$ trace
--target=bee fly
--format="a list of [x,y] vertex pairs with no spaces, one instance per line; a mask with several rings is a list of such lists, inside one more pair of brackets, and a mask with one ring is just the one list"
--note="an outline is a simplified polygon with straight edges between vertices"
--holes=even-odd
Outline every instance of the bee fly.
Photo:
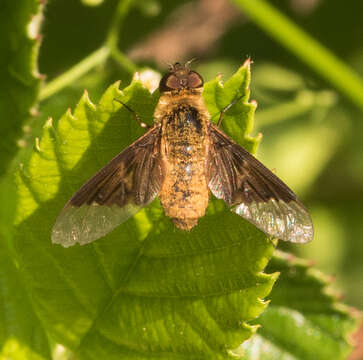
[[[283,240],[299,243],[305,243],[313,239],[313,226],[309,213],[291,190],[276,176],[243,148],[218,129],[224,113],[228,106],[221,112],[218,125],[212,123],[202,96],[203,86],[203,79],[198,73],[189,69],[189,64],[183,65],[176,63],[160,81],[159,88],[161,95],[154,114],[155,121],[153,126],[142,136],[113,159],[77,191],[64,207],[57,219],[52,232],[52,241],[67,247],[78,243],[87,244],[105,235],[140,210],[158,196],[166,214],[180,230],[189,230],[196,226],[199,218],[205,214],[209,199],[209,190],[216,197],[225,201],[232,211],[251,222],[258,228],[267,234]],[[142,124],[135,112],[136,119]]]

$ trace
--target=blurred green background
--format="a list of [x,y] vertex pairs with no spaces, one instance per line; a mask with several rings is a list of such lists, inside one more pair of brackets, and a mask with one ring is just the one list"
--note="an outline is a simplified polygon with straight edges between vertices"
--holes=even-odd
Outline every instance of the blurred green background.
[[[362,111],[330,83],[258,26],[226,1],[154,1],[142,0],[132,5],[120,30],[119,48],[139,68],[147,66],[164,72],[167,62],[182,61],[197,57],[193,66],[208,80],[220,73],[228,78],[249,55],[253,61],[251,98],[258,102],[254,133],[263,132],[263,138],[257,156],[293,189],[311,211],[316,230],[315,240],[306,246],[278,245],[315,262],[317,267],[334,276],[348,304],[363,309],[363,160],[363,126]],[[103,44],[118,2],[114,0],[96,1],[50,0],[45,11],[39,69],[50,80],[56,78]],[[313,37],[328,48],[357,73],[363,75],[363,28],[362,24],[363,2],[359,0],[344,2],[340,0],[281,0],[269,2]],[[39,135],[41,127],[49,116],[57,118],[69,107],[74,107],[86,87],[95,103],[109,84],[121,78],[125,86],[132,77],[131,71],[121,62],[110,59],[50,97],[43,100],[39,107],[40,115],[33,119],[27,141]]]

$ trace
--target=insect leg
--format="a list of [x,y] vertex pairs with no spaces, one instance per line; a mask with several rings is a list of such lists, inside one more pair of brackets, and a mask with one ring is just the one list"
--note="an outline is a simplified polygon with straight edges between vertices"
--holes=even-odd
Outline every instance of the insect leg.
[[222,122],[223,116],[233,105],[234,105],[244,96],[242,95],[235,99],[229,104],[224,108],[221,110],[219,118],[217,125],[219,128]]
[[141,121],[140,116],[131,108],[129,106],[118,99],[114,98],[113,100],[118,102],[120,103],[129,111],[134,115],[135,119],[142,128],[150,129],[149,128],[151,127],[145,123]]

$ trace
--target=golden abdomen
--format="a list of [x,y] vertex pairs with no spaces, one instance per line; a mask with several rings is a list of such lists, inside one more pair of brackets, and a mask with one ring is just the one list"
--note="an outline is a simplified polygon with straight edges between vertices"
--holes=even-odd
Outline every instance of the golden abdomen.
[[197,224],[199,218],[203,216],[207,207],[209,199],[209,193],[205,170],[205,165],[207,154],[206,129],[203,119],[199,119],[197,112],[183,108],[171,114],[164,121],[161,149],[165,168],[165,179],[162,185],[159,196],[166,215],[169,216],[177,227],[183,230],[189,230]]
[[184,230],[189,230],[197,224],[199,218],[203,216],[207,207],[209,198],[207,182],[204,172],[204,163],[203,159],[194,159],[194,161],[187,162],[177,161],[169,162],[167,168],[168,176],[166,176],[160,194],[160,199],[166,215],[170,217],[176,226]]

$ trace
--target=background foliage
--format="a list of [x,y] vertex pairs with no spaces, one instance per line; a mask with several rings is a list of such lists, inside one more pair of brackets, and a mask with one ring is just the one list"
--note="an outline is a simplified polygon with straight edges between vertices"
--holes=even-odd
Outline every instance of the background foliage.
[[[219,71],[226,79],[237,70],[248,54],[253,59],[252,98],[258,101],[254,133],[262,132],[264,137],[257,155],[269,167],[274,169],[298,193],[312,213],[316,231],[315,241],[305,247],[279,244],[281,248],[315,261],[317,267],[335,276],[336,282],[345,295],[345,302],[358,308],[363,308],[362,251],[363,172],[362,151],[362,82],[358,74],[363,74],[363,29],[361,25],[362,4],[358,0],[346,6],[337,0],[305,1],[278,1],[262,2],[251,9],[249,1],[237,1],[225,25],[209,48],[189,47],[190,38],[183,44],[177,58],[164,61],[186,60],[197,55],[196,70],[211,80]],[[160,59],[152,55],[143,57],[135,50],[148,48],[145,42],[157,30],[172,28],[180,16],[180,7],[187,4],[186,13],[200,12],[200,2],[140,1],[50,1],[44,9],[41,1],[6,1],[0,15],[1,33],[0,92],[0,129],[4,148],[1,152],[1,206],[0,221],[1,250],[0,303],[3,309],[0,327],[1,356],[15,358],[69,358],[68,350],[57,345],[54,336],[49,337],[49,329],[33,296],[21,259],[23,255],[36,257],[37,252],[22,252],[23,242],[13,242],[13,229],[10,225],[16,202],[12,179],[19,162],[27,164],[37,137],[41,136],[43,127],[49,115],[58,120],[68,107],[74,108],[86,87],[93,102],[97,102],[108,86],[120,79],[127,85],[136,69],[146,66],[163,69]],[[302,292],[306,297],[306,308],[289,298],[284,288],[301,290],[306,264],[292,264],[282,255],[274,258],[267,272],[282,271],[280,282],[271,294],[272,304],[257,322],[263,325],[259,335],[234,352],[243,351],[251,358],[287,358],[315,359],[319,349],[319,359],[346,358],[349,349],[344,339],[352,324],[346,308],[336,308],[334,297],[316,295],[325,292],[326,278],[317,274],[308,279],[309,287],[315,282],[315,290]],[[293,334],[291,319],[299,319],[317,336],[308,340],[312,352],[282,334]],[[39,91],[39,76],[37,70],[37,55],[40,38],[38,28],[43,10],[45,15],[42,27],[43,38],[38,60],[40,72],[47,76],[47,85]],[[335,347],[320,347],[320,342],[327,344],[326,337],[335,339]],[[282,329],[268,327],[279,318]],[[316,42],[300,34],[301,29],[312,36]],[[250,18],[238,17],[242,9]],[[201,18],[195,28],[208,22]],[[293,22],[286,24],[284,14]],[[29,204],[22,204],[25,213]],[[38,97],[38,111],[34,106]],[[172,20],[168,17],[177,10]],[[331,52],[325,50],[320,44],[325,45]]]

